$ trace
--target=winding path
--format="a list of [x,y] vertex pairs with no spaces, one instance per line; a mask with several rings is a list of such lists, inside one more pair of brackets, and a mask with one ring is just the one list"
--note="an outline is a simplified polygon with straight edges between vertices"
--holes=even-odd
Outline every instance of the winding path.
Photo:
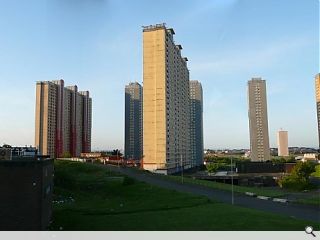
[[[129,168],[125,168],[109,165],[99,165],[102,167],[110,169],[110,170],[124,174],[132,178],[160,187],[193,194],[205,196],[222,202],[231,204],[231,192],[188,183],[184,183],[184,184],[170,180],[156,174],[148,173],[134,169]],[[290,203],[281,203],[275,202],[268,200],[262,200],[244,195],[245,194],[238,194],[234,193],[234,204],[240,206],[264,211],[288,216],[294,218],[307,220],[316,222],[320,222],[320,206],[313,206]]]

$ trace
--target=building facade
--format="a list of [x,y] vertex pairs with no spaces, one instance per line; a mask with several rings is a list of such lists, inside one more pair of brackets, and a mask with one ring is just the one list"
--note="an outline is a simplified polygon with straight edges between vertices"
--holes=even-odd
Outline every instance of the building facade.
[[270,154],[269,136],[268,125],[267,103],[266,86],[266,81],[259,78],[252,78],[248,83],[248,111],[249,121],[250,141],[251,157],[251,161],[266,161],[271,159]]
[[203,153],[204,149],[203,142],[203,95],[202,86],[199,81],[190,81],[190,118],[191,116],[190,125],[190,129],[191,147],[190,145],[191,153],[191,167],[203,165]]
[[0,231],[31,231],[47,230],[52,220],[53,181],[54,168],[53,164],[54,160],[31,156],[28,157],[16,157],[11,160],[0,160],[0,192],[1,190],[0,207],[1,211],[0,226]]
[[190,157],[190,131],[189,74],[187,66],[187,58],[182,57],[181,52],[182,48],[181,45],[176,45],[173,38],[174,30],[170,28],[166,28],[165,24],[159,24],[143,27],[143,155],[143,168],[147,170],[160,172],[168,174],[180,171],[184,168],[190,168],[191,164]]
[[141,160],[143,151],[142,120],[142,113],[143,109],[142,106],[143,100],[142,91],[142,87],[139,83],[135,82],[125,86],[125,158],[128,159]]
[[77,86],[64,87],[64,80],[58,80],[56,81],[45,81],[37,82],[36,87],[36,105],[35,138],[35,145],[41,155],[48,155],[53,158],[57,157],[61,157],[67,154],[75,157],[80,156],[81,152],[91,152],[92,106],[92,100],[89,96],[89,91],[79,92]]
[[315,81],[316,97],[316,101],[317,113],[318,129],[318,137],[319,149],[320,147],[320,73],[315,76]]
[[288,139],[288,133],[287,131],[279,130],[277,134],[278,151],[278,156],[289,156]]
[[37,151],[36,147],[29,146],[25,146],[23,147],[11,147],[12,155],[12,157],[33,157],[37,156]]

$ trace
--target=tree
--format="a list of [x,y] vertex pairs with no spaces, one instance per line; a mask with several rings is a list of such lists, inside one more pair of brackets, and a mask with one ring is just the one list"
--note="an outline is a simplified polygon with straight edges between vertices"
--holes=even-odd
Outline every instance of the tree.
[[301,191],[310,188],[310,185],[309,181],[304,178],[302,178],[296,175],[290,175],[283,177],[279,182],[279,186],[285,188],[293,190],[297,190]]
[[272,162],[275,163],[282,163],[286,162],[286,159],[283,157],[272,157]]
[[219,169],[221,167],[225,165],[226,164],[220,163],[210,163],[206,165],[207,171],[210,173],[216,173]]
[[290,155],[287,162],[296,162],[295,157],[294,155]]
[[311,188],[312,186],[309,181],[309,177],[311,173],[315,172],[315,164],[308,162],[298,162],[294,167],[292,170],[291,174],[288,175],[284,177],[278,182],[280,187],[286,188],[294,190],[303,190]]
[[311,174],[311,173],[315,172],[315,164],[310,162],[298,162],[293,169],[291,174],[296,175],[307,180]]
[[311,176],[316,177],[320,177],[320,165],[316,165],[318,166],[315,166],[315,172],[312,173]]
[[112,155],[117,156],[122,156],[122,152],[121,154],[120,150],[116,149],[112,151]]

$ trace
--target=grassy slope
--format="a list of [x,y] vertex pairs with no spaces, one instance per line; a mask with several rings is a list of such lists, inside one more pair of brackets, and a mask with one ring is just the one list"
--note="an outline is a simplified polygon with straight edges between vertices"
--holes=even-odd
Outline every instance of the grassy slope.
[[137,182],[113,172],[91,165],[74,162],[55,161],[55,194],[57,198],[72,197],[76,200],[54,205],[52,230],[57,230],[61,227],[65,230],[283,230],[302,230],[307,224],[316,226],[314,223],[271,214],[212,201],[207,198],[159,188],[141,182]]
[[[267,189],[263,188],[242,186],[234,185],[234,192],[243,194],[246,192],[252,192],[256,194],[256,195],[272,197],[279,198],[287,198],[288,195],[296,193],[293,191],[285,189],[278,190],[274,189]],[[208,187],[227,191],[231,191],[231,185],[229,184],[222,183],[211,181],[206,180],[194,179],[188,176],[184,176],[184,182]],[[320,196],[318,195],[311,197],[306,194],[305,195],[305,196],[302,195],[292,202],[294,202],[299,204],[314,205],[319,206],[320,204]],[[162,175],[163,178],[166,178],[172,180],[172,181],[181,182],[181,176],[174,176],[170,175],[166,176]]]
[[313,205],[320,206],[320,196],[314,196],[316,197],[312,197],[303,199],[299,199],[295,202],[304,204]]
[[[286,194],[282,191],[273,190],[260,188],[256,187],[250,187],[234,185],[234,191],[239,193],[252,192],[258,195],[273,197],[280,197],[285,195]],[[200,185],[222,190],[231,191],[231,185],[212,181],[193,179],[189,177],[184,177],[184,182]],[[179,176],[164,176],[176,181],[181,181],[181,177]]]

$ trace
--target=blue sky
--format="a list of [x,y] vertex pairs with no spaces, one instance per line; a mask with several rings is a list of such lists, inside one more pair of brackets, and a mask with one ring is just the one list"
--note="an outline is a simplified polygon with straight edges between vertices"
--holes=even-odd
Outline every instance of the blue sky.
[[175,42],[183,45],[183,55],[188,57],[191,78],[202,82],[204,93],[204,139],[206,148],[249,148],[249,139],[246,86],[248,80],[253,77],[263,77],[267,82],[270,146],[276,146],[276,131],[281,128],[289,131],[289,146],[317,146],[317,129],[314,84],[314,75],[319,72],[319,0],[165,0],[161,1],[131,0],[0,0],[0,81],[1,85],[0,102],[0,144],[5,143],[16,145],[34,144],[35,86],[36,81],[59,79],[63,78],[67,85],[78,85],[80,90],[89,90],[93,99],[93,149],[97,150],[102,149],[123,148],[124,138],[124,86],[131,81],[142,81],[142,30],[141,26],[164,22],[175,29]]

